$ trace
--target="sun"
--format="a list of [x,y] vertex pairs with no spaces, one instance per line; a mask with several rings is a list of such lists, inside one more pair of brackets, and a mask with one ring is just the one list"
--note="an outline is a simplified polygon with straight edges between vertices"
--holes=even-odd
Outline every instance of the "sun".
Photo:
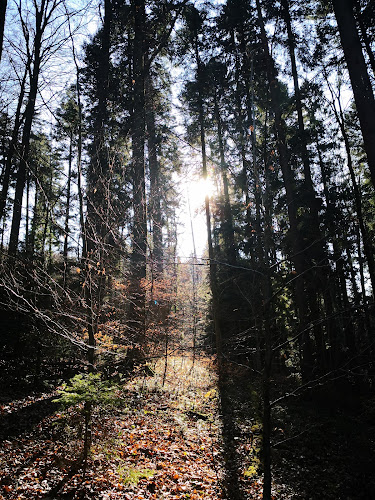
[[189,183],[187,187],[187,195],[191,210],[194,211],[198,210],[204,206],[205,200],[207,196],[210,198],[214,196],[215,192],[215,186],[213,180],[209,176],[206,178],[202,178],[194,180]]
[[217,194],[217,186],[213,179],[209,176],[206,180],[196,175],[190,175],[185,177],[180,194],[179,215],[180,226],[178,240],[178,252],[180,257],[185,257],[189,258],[193,253],[200,257],[204,252],[207,245],[207,223],[205,211],[205,199],[207,195],[210,199]]

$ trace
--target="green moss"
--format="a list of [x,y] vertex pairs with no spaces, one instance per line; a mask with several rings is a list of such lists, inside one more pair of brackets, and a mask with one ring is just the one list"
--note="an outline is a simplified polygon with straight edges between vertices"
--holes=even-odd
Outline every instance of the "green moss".
[[255,457],[252,457],[250,466],[245,470],[244,474],[245,478],[253,478],[259,476],[260,460],[257,456],[253,456]]
[[147,469],[139,470],[132,468],[118,467],[117,471],[120,476],[120,481],[124,484],[137,484],[142,479],[149,479],[155,474],[155,470]]

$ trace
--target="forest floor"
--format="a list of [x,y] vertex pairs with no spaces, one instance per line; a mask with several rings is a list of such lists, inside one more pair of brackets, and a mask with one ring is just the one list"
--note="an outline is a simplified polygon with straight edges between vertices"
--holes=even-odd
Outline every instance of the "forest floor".
[[[77,460],[81,455],[83,443],[82,437],[83,419],[78,406],[64,410],[58,409],[53,401],[57,396],[56,392],[5,402],[0,409],[0,498],[9,499],[44,498],[72,499],[77,498],[110,499],[213,499],[261,498],[262,485],[251,460],[240,464],[236,450],[239,443],[231,421],[223,417],[215,365],[209,357],[199,357],[193,361],[192,357],[176,356],[169,359],[164,383],[165,360],[156,362],[154,376],[142,374],[127,382],[118,394],[118,404],[115,408],[97,410],[93,417],[93,443],[85,472]],[[246,477],[246,467],[253,466],[254,472]],[[244,451],[251,448],[251,444],[241,445]],[[258,425],[255,432],[261,432]]]
[[[85,471],[81,463],[83,418],[79,406],[61,410],[53,402],[57,392],[36,395],[14,401],[3,401],[0,407],[0,498],[9,499],[43,498],[48,499],[190,499],[223,500],[262,499],[262,487],[260,458],[261,434],[259,389],[251,379],[248,371],[231,367],[218,381],[216,366],[209,357],[199,357],[193,361],[191,357],[175,356],[169,358],[164,385],[163,380],[165,362],[162,358],[156,363],[153,377],[142,373],[125,384],[117,394],[117,405],[113,408],[96,410],[93,417],[93,442]],[[374,427],[375,404],[368,405],[359,422],[358,412],[316,413],[311,402],[300,402],[298,407],[275,407],[275,440],[279,442],[274,451],[274,498],[278,500],[295,499],[354,500],[375,498],[374,477]]]

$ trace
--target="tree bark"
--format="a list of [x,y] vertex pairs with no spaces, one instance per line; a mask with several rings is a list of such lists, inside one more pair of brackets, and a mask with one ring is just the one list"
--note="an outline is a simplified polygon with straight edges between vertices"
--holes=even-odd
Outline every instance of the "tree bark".
[[146,110],[145,114],[147,129],[147,135],[148,155],[150,178],[150,203],[149,201],[150,211],[149,216],[152,222],[153,259],[153,271],[156,276],[160,276],[163,271],[163,248],[162,225],[161,200],[160,179],[160,167],[158,159],[158,148],[156,132],[155,117],[154,89],[152,82],[152,77],[149,70],[145,78],[146,102]]
[[33,67],[30,71],[30,83],[29,96],[24,115],[25,119],[22,136],[21,151],[20,161],[17,176],[11,229],[8,253],[13,256],[17,253],[18,246],[22,207],[22,202],[26,179],[26,174],[28,166],[28,160],[30,148],[30,144],[31,130],[34,116],[41,62],[42,40],[45,29],[49,21],[53,11],[56,7],[55,2],[47,13],[48,1],[42,0],[40,9],[35,2],[35,34],[33,48]]
[[362,134],[373,186],[375,187],[375,123],[374,119],[375,113],[375,102],[374,95],[365,60],[363,55],[361,43],[356,25],[353,8],[353,0],[332,0],[333,7],[340,35],[341,42],[350,78]]
[[363,16],[361,11],[360,0],[354,0],[354,6],[357,19],[362,39],[366,49],[367,54],[369,58],[370,63],[372,70],[374,78],[375,76],[375,58],[368,35],[367,34],[365,25],[363,21]]
[[145,29],[145,5],[144,0],[133,0],[132,4],[134,20],[133,72],[133,118],[132,141],[132,151],[133,159],[132,163],[133,175],[133,232],[131,262],[132,266],[132,274],[131,299],[129,315],[129,326],[135,335],[135,339],[142,344],[145,336],[145,293],[142,283],[146,276],[147,240],[147,219],[145,177],[145,102],[144,59],[145,49],[144,45]]
[[235,51],[235,86],[234,90],[235,104],[235,125],[238,136],[238,150],[241,158],[242,168],[242,189],[245,200],[246,209],[247,235],[252,259],[255,263],[256,258],[253,251],[252,253],[253,245],[256,249],[256,246],[251,244],[253,238],[252,227],[252,223],[251,204],[249,195],[250,191],[249,174],[249,169],[250,163],[246,157],[245,137],[244,128],[244,120],[241,102],[240,73],[240,61],[238,57],[234,30],[232,29],[230,34],[231,36],[231,42]]
[[[38,204],[39,202],[39,182],[35,182],[35,187],[33,207],[33,217],[31,227],[31,232],[29,240],[30,253],[31,257],[35,255],[35,251],[36,233],[39,223],[40,216]],[[36,178],[38,174],[37,165],[34,173]]]
[[68,242],[69,230],[70,210],[71,184],[72,168],[73,146],[73,132],[71,129],[70,133],[69,142],[68,170],[68,178],[67,183],[66,202],[65,217],[64,230],[64,240],[63,255],[65,267],[67,265],[68,253]]
[[[272,362],[272,342],[269,316],[270,314],[269,307],[266,307],[264,313],[265,355],[263,374],[263,441],[262,445],[263,451],[263,467],[264,471],[263,480],[263,500],[271,500],[272,475],[271,472],[271,433],[272,429],[270,397]],[[269,303],[270,292],[263,298]],[[263,278],[268,281],[268,276]]]
[[[315,198],[315,192],[312,179],[308,152],[307,147],[306,133],[304,123],[301,97],[299,85],[298,76],[295,53],[295,40],[292,28],[291,19],[288,0],[281,0],[285,23],[287,28],[289,53],[290,57],[294,88],[294,94],[298,119],[299,138],[300,148],[300,153],[303,165],[305,189],[308,196]],[[310,204],[314,200],[309,200]]]
[[69,237],[70,209],[71,201],[71,189],[72,171],[73,149],[73,129],[70,129],[69,144],[68,167],[68,176],[67,183],[66,202],[65,212],[64,231],[64,243],[63,248],[64,270],[64,289],[66,285],[67,274],[68,270],[68,259]]
[[1,61],[3,45],[4,30],[5,26],[5,21],[7,4],[7,0],[1,0],[0,5],[0,61]]
[[103,249],[108,231],[107,223],[108,216],[107,209],[109,185],[109,154],[106,135],[105,131],[108,124],[108,102],[110,59],[110,39],[111,17],[111,0],[105,0],[104,7],[104,20],[101,35],[101,46],[99,64],[98,79],[96,83],[96,96],[98,100],[98,107],[95,122],[95,129],[90,162],[87,177],[87,219],[86,217],[87,257],[88,257],[100,248]]
[[[309,295],[311,296],[310,301],[315,311],[311,311],[313,316],[317,313],[318,309],[317,303],[318,299],[316,296],[318,291],[323,294],[326,314],[329,318],[332,314],[333,310],[333,306],[329,290],[331,280],[329,279],[330,269],[327,252],[320,229],[319,216],[319,208],[316,197],[316,193],[313,182],[309,155],[307,145],[307,138],[303,115],[303,110],[298,78],[298,74],[295,53],[295,39],[293,31],[289,5],[289,0],[281,0],[288,37],[288,44],[294,87],[294,94],[298,119],[298,151],[302,161],[304,175],[303,198],[301,195],[301,202],[306,204],[309,210],[309,215],[306,214],[309,240],[311,242],[309,251],[311,264],[315,261],[320,264],[314,271],[315,277],[311,276],[308,288]],[[318,358],[323,366],[325,365],[325,353],[324,338],[321,325],[316,325],[314,328],[315,335],[319,340],[317,347],[319,354]],[[333,325],[328,322],[327,325],[331,337],[335,336]]]
[[112,15],[112,7],[111,0],[104,0],[104,19],[101,37],[101,47],[98,78],[96,90],[98,101],[98,109],[96,119],[92,155],[89,168],[87,183],[87,214],[85,228],[86,245],[85,264],[86,279],[89,285],[86,291],[86,300],[88,311],[88,363],[93,368],[95,361],[95,350],[99,319],[102,307],[105,285],[105,278],[104,273],[107,266],[107,241],[109,232],[110,202],[109,198],[110,174],[108,138],[105,134],[109,119],[108,106],[108,95],[110,84],[110,38]]
[[0,221],[5,215],[5,211],[8,193],[13,160],[16,152],[18,137],[21,124],[21,110],[24,98],[26,81],[30,65],[30,61],[26,66],[21,83],[14,123],[11,139],[9,144],[5,167],[3,178],[2,190],[0,196]]
[[237,252],[235,243],[233,221],[232,213],[229,195],[229,189],[227,173],[227,165],[225,159],[222,124],[219,108],[217,92],[215,88],[214,101],[214,109],[217,125],[218,141],[219,145],[220,165],[224,191],[224,214],[223,233],[228,263],[235,266],[237,259]]
[[[341,104],[339,99],[339,110],[337,110],[334,100],[332,106],[337,123],[339,126],[344,142],[347,159],[347,163],[353,187],[354,199],[355,207],[362,238],[364,250],[368,266],[369,272],[373,293],[375,295],[375,268],[374,253],[370,235],[363,217],[362,204],[361,196],[355,174],[353,164],[349,139],[345,125],[345,120]],[[329,86],[333,100],[335,98],[330,87]]]

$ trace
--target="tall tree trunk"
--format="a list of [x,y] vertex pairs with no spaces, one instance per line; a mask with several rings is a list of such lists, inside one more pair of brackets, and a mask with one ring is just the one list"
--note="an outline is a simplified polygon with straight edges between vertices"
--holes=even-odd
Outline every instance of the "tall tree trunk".
[[142,283],[146,276],[147,240],[147,216],[145,182],[145,102],[144,57],[145,49],[144,45],[145,29],[145,5],[144,0],[133,0],[132,4],[134,20],[133,72],[133,112],[132,135],[132,149],[133,159],[132,163],[133,175],[133,233],[131,261],[132,267],[132,274],[131,301],[129,315],[129,327],[134,332],[136,340],[142,344],[145,336],[145,293]]
[[265,345],[265,353],[263,375],[263,441],[262,445],[263,451],[263,467],[264,471],[263,480],[263,499],[267,500],[271,500],[272,477],[271,470],[271,442],[272,420],[270,399],[272,364],[272,339],[270,323],[270,318],[271,314],[270,305],[271,290],[270,285],[269,271],[264,269],[265,273],[262,279],[265,281],[263,295],[263,303],[267,304],[264,308],[263,316]]
[[[361,290],[364,312],[365,324],[369,343],[373,341],[374,336],[372,332],[373,330],[371,324],[369,308],[367,303],[367,299],[365,281],[364,260],[362,254],[361,241],[361,237],[359,228],[357,225],[356,230],[356,241],[358,257],[359,269],[361,286]],[[374,348],[371,349],[374,351]]]
[[[30,253],[31,257],[35,255],[36,232],[39,224],[40,215],[38,205],[39,201],[39,184],[37,181],[35,184],[34,198],[33,207],[33,217],[31,225],[31,229],[29,241]],[[34,174],[36,179],[38,175],[38,170],[36,166]]]
[[69,229],[71,193],[71,184],[72,168],[73,146],[73,132],[71,129],[70,133],[69,144],[68,169],[68,177],[67,182],[66,201],[65,218],[64,229],[64,239],[63,256],[65,265],[66,267],[68,255],[68,243]]
[[68,259],[69,235],[70,210],[71,200],[71,190],[72,170],[73,148],[73,131],[71,128],[70,132],[69,143],[68,168],[68,177],[67,182],[66,201],[65,213],[64,232],[64,243],[63,248],[64,270],[64,288],[66,283]]
[[[217,283],[217,268],[214,255],[212,236],[210,203],[208,193],[205,197],[205,209],[208,247],[210,278],[210,285],[212,296],[212,308],[214,324],[216,345],[217,354],[219,363],[221,362],[222,352],[222,339],[221,324],[219,312],[219,303]],[[198,32],[194,33],[194,52],[197,69],[198,95],[198,102],[199,122],[201,146],[202,164],[202,176],[205,181],[208,175],[207,168],[207,158],[205,133],[204,114],[202,92],[202,65],[199,52]]]
[[[261,318],[262,331],[264,339],[263,390],[263,441],[262,446],[263,450],[263,498],[270,500],[271,498],[272,481],[271,462],[271,446],[272,416],[270,400],[271,398],[271,386],[272,364],[273,357],[271,319],[274,315],[272,309],[272,268],[270,267],[271,257],[271,244],[270,231],[266,229],[263,238],[259,235],[258,245],[263,239],[263,243],[258,251],[262,276],[261,278],[262,282],[261,292],[262,298],[260,310],[262,315]],[[259,183],[258,189],[259,203],[263,197],[261,188]],[[267,123],[267,113],[265,119],[265,131]],[[264,198],[266,203],[268,203],[267,194]],[[267,219],[264,224],[267,226]],[[255,172],[258,170],[256,165]],[[260,225],[258,229],[260,232]]]
[[[52,164],[52,149],[51,147],[50,158],[50,166],[49,189],[47,203],[48,228],[48,258],[45,263],[46,267],[50,267],[52,263],[52,242],[53,214],[52,200],[53,188],[53,182],[54,172]],[[28,210],[28,205],[25,209]]]
[[41,248],[43,259],[43,264],[45,265],[47,261],[46,256],[46,248],[47,234],[49,222],[49,200],[47,199],[45,191],[43,192],[44,202],[44,214],[43,228],[42,239]]
[[[252,157],[251,162],[246,162],[247,168],[252,176],[254,185],[253,189],[255,201],[255,216],[256,254],[258,263],[263,262],[264,257],[262,256],[264,243],[263,238],[262,224],[261,224],[263,200],[262,199],[262,192],[261,179],[258,166],[257,156],[256,129],[254,99],[254,73],[253,54],[249,58],[248,48],[243,26],[242,24],[239,28],[239,46],[242,56],[242,70],[245,83],[246,100],[247,120],[251,123],[250,128],[251,155]],[[238,92],[238,83],[236,83],[236,106],[240,109],[240,96]],[[236,72],[238,72],[238,58],[236,54]],[[248,220],[250,223],[250,209],[248,209]],[[241,130],[243,137],[242,142],[245,138],[245,133]],[[240,116],[240,127],[243,119]],[[245,144],[243,141],[243,147],[245,152]],[[232,43],[234,43],[234,39],[232,34]],[[249,205],[249,199],[245,203]]]
[[153,271],[156,276],[160,276],[163,271],[163,249],[162,226],[161,200],[160,177],[160,167],[158,159],[157,142],[155,120],[155,115],[154,90],[152,82],[152,77],[149,70],[145,78],[146,102],[146,110],[145,114],[146,118],[147,133],[148,156],[150,176],[150,202],[149,200],[150,211],[149,216],[152,222],[153,259]]
[[260,1],[256,0],[257,10],[263,48],[266,60],[266,65],[267,75],[271,97],[271,104],[274,117],[274,128],[279,156],[279,160],[281,168],[286,192],[288,216],[290,227],[290,234],[292,245],[292,254],[291,259],[293,263],[297,274],[295,282],[295,297],[299,322],[299,328],[301,332],[300,339],[300,343],[302,355],[301,363],[302,375],[305,380],[310,378],[312,359],[310,340],[306,332],[304,334],[305,327],[308,322],[308,310],[306,300],[306,295],[304,289],[304,272],[306,271],[303,259],[303,248],[298,228],[297,206],[297,194],[295,184],[294,174],[291,168],[289,154],[286,143],[286,137],[285,124],[282,118],[280,103],[280,85],[276,73],[274,62],[269,50],[268,41],[265,29],[263,17],[261,10]]
[[348,243],[345,247],[345,251],[346,253],[350,280],[352,292],[354,299],[354,301],[356,305],[360,304],[361,300],[360,292],[359,292],[357,280],[357,273],[355,269],[354,270],[353,258],[351,253],[350,244],[347,242]]
[[339,295],[339,291],[344,279],[343,274],[343,258],[341,244],[336,229],[336,222],[338,217],[337,210],[335,206],[335,200],[333,199],[329,189],[329,173],[326,165],[324,161],[319,140],[318,133],[315,136],[316,151],[317,149],[320,170],[323,187],[323,191],[326,203],[326,209],[327,227],[333,247],[333,259],[336,264],[336,274],[337,282],[336,287],[337,295]]
[[25,235],[25,246],[26,252],[29,256],[30,255],[29,240],[29,212],[30,204],[29,206],[30,200],[30,172],[27,172],[26,187],[26,214]]
[[276,262],[276,251],[272,228],[273,224],[272,215],[273,217],[272,195],[270,163],[270,156],[267,148],[268,142],[268,126],[269,114],[267,109],[264,116],[263,137],[262,160],[264,170],[265,184],[264,209],[264,239],[265,245],[269,250],[269,262]]
[[35,110],[36,97],[37,95],[41,60],[42,38],[47,22],[44,18],[44,10],[47,6],[43,0],[40,9],[36,5],[35,20],[35,29],[33,67],[30,76],[30,83],[29,96],[24,115],[25,119],[22,136],[20,163],[18,169],[13,209],[13,213],[8,253],[13,256],[16,254],[19,240],[22,206],[22,202],[26,179],[26,174],[28,166],[28,161],[30,146],[31,131]]
[[224,191],[224,217],[223,232],[226,252],[228,263],[232,265],[236,265],[237,255],[234,234],[233,220],[229,194],[229,189],[227,173],[227,165],[225,159],[224,145],[223,138],[222,122],[219,109],[217,92],[215,88],[214,103],[214,109],[217,126],[221,173]]
[[0,5],[0,61],[1,61],[3,45],[3,41],[5,22],[7,4],[7,0],[1,0]]
[[9,145],[6,160],[4,173],[2,181],[2,188],[0,196],[0,220],[4,217],[5,219],[5,211],[12,169],[12,165],[17,148],[18,136],[21,124],[21,110],[24,98],[26,81],[30,66],[30,62],[26,65],[20,87],[20,93],[18,99],[14,122],[11,139]]
[[192,322],[193,344],[193,364],[195,363],[196,351],[197,322],[198,318],[197,311],[197,290],[196,281],[197,283],[196,266],[198,261],[197,258],[194,230],[189,195],[188,196],[188,208],[190,223],[190,227],[193,247],[192,266],[191,264],[192,280],[193,291],[192,304]]
[[310,197],[315,198],[315,192],[311,175],[310,162],[307,147],[306,133],[304,123],[301,97],[299,85],[297,68],[295,54],[295,39],[292,27],[288,0],[280,0],[283,8],[284,19],[286,24],[288,37],[288,44],[294,87],[294,94],[298,119],[298,120],[300,155],[302,159],[304,174],[304,180],[306,193],[309,198],[309,206],[313,201]]
[[87,176],[87,217],[86,221],[87,237],[87,254],[88,258],[95,252],[102,249],[105,244],[106,235],[108,231],[107,224],[107,211],[106,213],[109,177],[109,154],[105,132],[108,122],[108,102],[110,59],[110,40],[111,18],[111,0],[105,0],[104,7],[104,19],[101,36],[101,47],[99,59],[99,63],[98,80],[96,84],[96,96],[98,100],[98,108],[96,116],[94,137],[93,141],[91,158]]
[[86,300],[89,314],[88,327],[88,361],[92,368],[95,362],[95,350],[99,319],[102,307],[105,281],[104,273],[107,266],[106,262],[107,254],[107,239],[109,231],[109,215],[108,211],[110,175],[108,139],[105,132],[107,127],[109,118],[108,109],[108,95],[110,84],[110,39],[112,16],[112,7],[111,0],[104,0],[104,19],[101,40],[101,48],[97,86],[98,109],[95,126],[95,133],[93,143],[93,153],[90,163],[88,178],[86,233],[86,274],[90,285],[87,290]]
[[332,107],[337,123],[339,126],[344,142],[350,176],[352,182],[353,188],[355,207],[358,219],[358,223],[360,228],[363,244],[365,254],[368,265],[369,272],[373,293],[375,295],[375,268],[374,253],[371,238],[363,217],[362,204],[361,196],[355,174],[353,164],[349,139],[345,126],[345,120],[340,100],[338,100],[339,110],[337,110],[334,100],[334,93],[329,85],[332,97]]
[[[78,194],[79,208],[80,234],[82,240],[82,256],[87,255],[87,247],[86,242],[87,242],[85,221],[84,212],[84,206],[82,182],[82,140],[83,136],[82,127],[82,106],[81,97],[80,74],[80,70],[77,57],[74,40],[71,27],[70,18],[68,14],[68,23],[69,33],[72,44],[72,50],[74,63],[76,71],[76,81],[75,85],[78,113],[77,140],[77,180]],[[78,241],[77,250],[77,256],[79,259],[79,243]]]
[[374,78],[375,76],[375,57],[372,49],[370,40],[367,34],[365,25],[363,21],[363,16],[361,11],[360,0],[354,0],[355,12],[359,27],[363,43],[364,43],[366,50],[370,63],[372,70]]
[[[267,246],[262,229],[261,220],[261,214],[263,203],[261,180],[258,165],[257,155],[256,132],[254,101],[254,75],[253,58],[251,58],[250,68],[251,66],[250,75],[251,88],[248,87],[247,91],[248,97],[247,101],[248,103],[248,109],[249,117],[251,120],[251,138],[252,160],[253,173],[255,184],[255,195],[256,217],[256,230],[257,236],[258,258],[262,263],[264,259],[263,252],[263,245]],[[247,65],[248,63],[248,58],[246,57]]]
[[[298,147],[303,166],[304,176],[304,190],[301,202],[306,203],[309,210],[307,225],[309,233],[309,238],[311,242],[309,252],[311,256],[310,261],[320,263],[314,272],[316,279],[312,276],[310,280],[309,293],[311,297],[310,303],[315,304],[315,313],[312,311],[313,316],[317,313],[317,299],[316,295],[318,291],[322,293],[324,300],[325,310],[328,317],[332,317],[333,307],[331,295],[329,292],[331,281],[329,278],[330,270],[327,253],[320,229],[319,222],[319,207],[317,202],[316,195],[311,173],[310,160],[307,145],[307,138],[303,115],[303,110],[300,90],[299,85],[295,51],[295,39],[292,27],[289,5],[289,0],[281,0],[282,7],[288,35],[288,44],[294,87],[294,94],[298,119]],[[324,369],[325,359],[325,349],[321,324],[314,327],[315,334],[320,340],[319,358]],[[327,323],[328,333],[331,337],[337,335],[334,331],[334,325],[328,321]]]
[[[235,125],[238,136],[238,150],[241,158],[242,168],[242,190],[245,198],[246,212],[246,221],[247,237],[250,243],[253,236],[252,229],[252,225],[251,204],[249,195],[250,191],[249,174],[249,168],[250,164],[246,156],[245,138],[244,129],[244,120],[241,102],[241,98],[242,94],[240,86],[240,61],[237,52],[235,33],[232,28],[230,35],[231,35],[231,42],[235,51],[235,86],[234,90],[235,104]],[[256,258],[252,251],[253,245],[250,245],[250,252],[254,262]]]
[[375,102],[374,95],[365,60],[363,55],[361,43],[356,25],[353,8],[353,0],[331,0],[335,14],[345,58],[347,64],[361,129],[373,186],[375,187],[375,123],[374,119],[375,113]]

